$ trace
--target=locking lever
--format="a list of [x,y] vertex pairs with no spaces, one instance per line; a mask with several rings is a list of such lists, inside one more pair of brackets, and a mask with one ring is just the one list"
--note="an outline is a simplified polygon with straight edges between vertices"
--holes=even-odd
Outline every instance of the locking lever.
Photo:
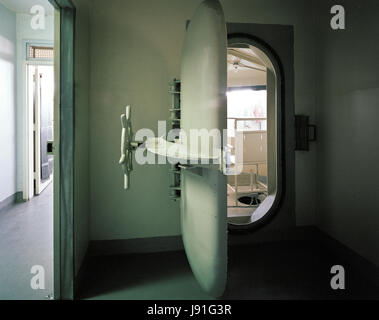
[[121,136],[121,156],[119,162],[119,164],[123,166],[124,176],[124,189],[127,190],[130,185],[130,174],[133,169],[133,164],[132,160],[133,156],[133,152],[142,144],[142,142],[132,141],[133,131],[132,133],[131,116],[131,106],[126,106],[126,113],[121,115],[121,123],[122,127]]

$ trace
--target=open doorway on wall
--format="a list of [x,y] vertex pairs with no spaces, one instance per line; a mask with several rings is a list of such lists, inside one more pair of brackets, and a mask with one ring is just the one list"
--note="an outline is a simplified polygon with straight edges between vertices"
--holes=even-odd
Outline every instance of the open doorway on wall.
[[[227,98],[227,115],[228,145],[232,155],[230,160],[235,168],[239,168],[236,174],[227,176],[227,189],[228,223],[234,225],[242,225],[251,224],[259,220],[268,212],[268,208],[258,210],[269,194],[269,174],[275,174],[275,170],[269,170],[268,161],[268,153],[269,147],[268,130],[275,131],[275,119],[268,120],[268,88],[275,90],[276,89],[267,85],[268,74],[267,58],[261,50],[251,45],[244,43],[229,45],[227,55],[227,79],[228,83]],[[235,154],[240,147],[240,158]],[[272,147],[271,151],[276,153]],[[275,189],[272,185],[270,189]]]
[[0,199],[0,299],[50,299],[54,295],[54,208],[53,172],[54,164],[52,152],[49,152],[48,142],[53,140],[53,124],[55,83],[54,70],[54,9],[48,0],[31,1],[27,0],[0,0],[0,75],[1,79],[0,100],[3,104],[1,109],[6,111],[0,118],[0,126],[3,130],[2,134],[1,147],[7,146],[5,152],[0,154],[2,167],[0,179],[2,185],[8,187],[1,190]]
[[[39,64],[31,63],[27,64],[27,75],[28,101],[29,115],[33,116],[28,120],[31,124],[32,130],[28,133],[33,136],[27,139],[33,145],[27,147],[32,151],[32,155],[29,159],[28,165],[30,166],[29,172],[28,183],[32,185],[32,190],[30,190],[29,198],[36,195],[40,195],[46,189],[52,187],[53,175],[53,156],[48,149],[48,145],[53,139],[54,89],[54,71],[52,63],[46,62],[45,64],[37,63]],[[53,56],[53,47],[47,47],[43,50],[49,50]]]

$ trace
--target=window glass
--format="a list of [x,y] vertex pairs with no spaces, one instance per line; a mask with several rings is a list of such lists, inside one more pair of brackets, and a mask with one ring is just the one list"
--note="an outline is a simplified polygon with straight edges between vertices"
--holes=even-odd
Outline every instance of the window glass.
[[227,92],[227,100],[228,106],[227,110],[228,114],[228,136],[234,136],[234,130],[245,131],[267,131],[267,94],[266,90],[242,89],[232,89]]

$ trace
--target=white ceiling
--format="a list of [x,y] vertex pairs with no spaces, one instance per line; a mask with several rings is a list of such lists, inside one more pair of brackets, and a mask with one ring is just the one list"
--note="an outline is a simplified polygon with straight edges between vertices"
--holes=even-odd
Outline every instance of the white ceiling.
[[[241,86],[245,86],[266,85],[266,66],[255,52],[253,47],[249,48],[228,48],[228,70],[227,81],[228,87]],[[235,62],[238,66],[237,68],[233,67]],[[242,67],[247,66],[251,68]]]
[[266,67],[263,62],[259,57],[253,50],[252,48],[228,48],[228,64],[238,63],[242,63],[244,65],[261,70],[266,70]]
[[30,14],[30,10],[32,6],[36,5],[40,5],[44,7],[45,8],[45,12],[48,16],[49,15],[53,14],[54,10],[52,6],[49,2],[48,0],[0,0],[1,5],[2,4],[12,11],[16,12],[17,13],[25,13]]

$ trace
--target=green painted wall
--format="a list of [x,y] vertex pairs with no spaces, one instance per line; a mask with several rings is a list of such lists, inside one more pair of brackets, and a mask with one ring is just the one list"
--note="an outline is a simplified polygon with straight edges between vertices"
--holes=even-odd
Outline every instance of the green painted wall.
[[[118,162],[119,157],[120,125],[119,117],[126,104],[131,104],[134,131],[140,128],[157,128],[157,120],[167,120],[169,102],[168,83],[171,79],[180,75],[180,62],[181,50],[185,32],[185,23],[192,15],[200,0],[189,1],[185,0],[115,0],[111,1],[93,0],[90,10],[90,39],[88,60],[90,60],[89,154],[90,198],[90,238],[95,240],[106,239],[121,239],[176,235],[180,233],[179,220],[179,206],[168,199],[168,191],[169,180],[166,166],[140,166],[136,165],[131,177],[131,189],[126,192],[122,189],[122,172]],[[303,19],[308,13],[309,5],[301,0],[291,1],[269,0],[244,1],[240,0],[222,0],[227,22],[246,22],[295,25],[295,90],[296,112],[309,114],[313,120],[315,113],[314,85],[314,48],[312,36],[313,30],[312,19]],[[315,204],[315,169],[316,161],[314,145],[310,153],[300,153],[296,155],[296,211],[297,223],[301,225],[314,223]]]
[[75,273],[78,272],[87,248],[89,239],[89,136],[89,64],[89,9],[87,0],[75,0],[74,3],[76,7],[76,23],[75,46],[79,49],[75,53],[75,130],[74,167],[74,230],[75,234],[74,241],[75,259],[74,263],[75,267]]
[[318,21],[317,56],[317,120],[320,134],[318,145],[317,169],[318,173],[317,202],[317,223],[324,231],[376,264],[379,265],[379,225],[378,204],[379,150],[377,140],[379,129],[377,122],[379,115],[379,79],[378,75],[379,65],[379,27],[378,22],[379,2],[375,0],[360,1],[344,0],[337,2],[346,8],[346,30],[334,31],[329,27],[330,19],[330,9],[334,1],[317,2]]

